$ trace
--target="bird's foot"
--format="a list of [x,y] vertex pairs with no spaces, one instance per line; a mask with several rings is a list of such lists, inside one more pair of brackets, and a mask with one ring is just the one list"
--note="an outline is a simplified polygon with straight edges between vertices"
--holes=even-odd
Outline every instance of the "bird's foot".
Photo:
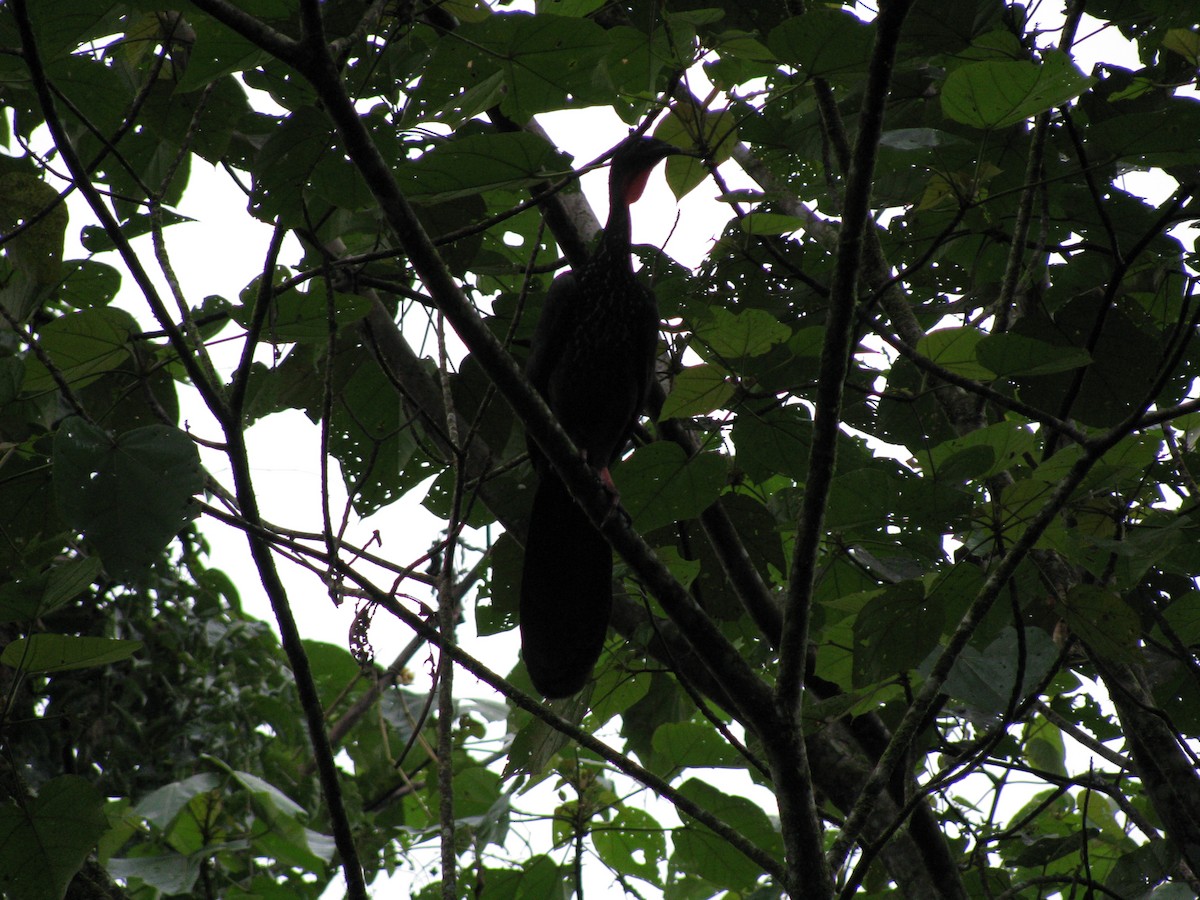
[[603,524],[607,524],[615,515],[623,518],[627,524],[631,524],[631,518],[629,514],[620,504],[620,494],[613,481],[608,468],[604,467],[598,470],[598,474],[607,494],[609,507],[603,519]]

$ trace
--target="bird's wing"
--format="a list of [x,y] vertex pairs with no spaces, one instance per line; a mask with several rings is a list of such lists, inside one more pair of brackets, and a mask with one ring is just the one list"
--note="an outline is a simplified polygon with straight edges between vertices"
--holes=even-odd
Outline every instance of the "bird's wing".
[[550,379],[561,357],[571,300],[577,293],[575,275],[569,271],[555,278],[547,292],[541,315],[532,340],[526,366],[526,375],[541,394],[547,396]]

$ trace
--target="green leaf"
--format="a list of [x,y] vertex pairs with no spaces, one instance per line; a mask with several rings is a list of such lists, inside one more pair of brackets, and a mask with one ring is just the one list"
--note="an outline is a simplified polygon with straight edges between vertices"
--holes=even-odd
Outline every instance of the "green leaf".
[[[89,225],[81,228],[81,242],[87,251],[97,253],[115,249],[118,244],[103,226]],[[120,226],[120,233],[127,241],[151,233],[154,228],[154,221],[147,213],[128,216]],[[162,210],[159,214],[159,221],[163,229],[172,225],[196,221],[189,217],[181,215],[170,210]]]
[[594,733],[616,716],[624,714],[648,693],[650,687],[649,678],[629,678],[627,669],[621,664],[608,664],[612,658],[623,659],[621,652],[624,648],[624,639],[619,639],[608,644],[599,666],[593,689],[587,704],[587,716],[583,724],[585,729]]
[[250,792],[270,822],[276,824],[283,819],[307,820],[308,815],[307,811],[278,788],[257,775],[245,771],[231,770],[230,773],[240,785]]
[[134,814],[150,822],[160,829],[167,830],[177,815],[196,795],[218,789],[221,781],[215,773],[208,772],[199,774],[164,786],[152,792],[137,803],[133,810]]
[[195,41],[191,48],[186,69],[176,84],[176,92],[187,93],[204,87],[222,76],[251,69],[267,58],[267,54],[247,39],[214,20],[204,16],[196,16],[191,21],[195,34]]
[[658,417],[660,421],[676,418],[686,418],[707,414],[724,406],[733,395],[735,387],[725,370],[711,364],[703,364],[685,369],[674,378],[671,390]]
[[0,893],[12,900],[62,900],[68,886],[107,826],[101,794],[87,781],[77,776],[66,775],[53,779],[42,786],[37,796],[21,804],[8,800],[0,804]]
[[[975,712],[983,716],[998,715],[1006,710],[1010,701],[1017,671],[1018,653],[1017,635],[1014,628],[1008,627],[982,651],[968,644],[961,653],[945,682],[944,689],[947,694],[967,704]],[[1026,654],[1022,692],[1027,691],[1035,685],[1054,663],[1058,656],[1058,647],[1046,632],[1038,628],[1025,628]]]
[[902,152],[924,150],[950,145],[958,145],[963,143],[962,139],[947,132],[931,128],[902,128],[883,132],[880,137],[879,146]]
[[779,235],[788,234],[801,230],[808,224],[807,220],[799,217],[777,213],[761,212],[755,212],[747,215],[740,220],[739,225],[747,234],[762,235]]
[[631,516],[635,527],[644,533],[677,521],[693,518],[715,501],[726,482],[726,461],[716,453],[701,453],[689,459],[677,444],[660,442],[640,448],[613,470],[613,478],[621,497],[622,504]]
[[670,112],[654,130],[654,136],[678,147],[686,148],[701,145],[708,151],[709,160],[702,160],[693,156],[673,156],[666,161],[666,180],[677,200],[681,199],[709,177],[708,162],[718,165],[731,159],[739,140],[736,117],[727,110],[716,112],[702,110],[696,105],[680,104],[672,107]]
[[1050,374],[1079,368],[1091,363],[1091,357],[1083,347],[1060,347],[1019,334],[1010,332],[982,337],[976,345],[976,356],[979,364],[1000,378],[1021,375],[1025,376]]
[[11,641],[0,654],[0,663],[19,669],[27,673],[50,673],[102,666],[126,659],[142,648],[142,641],[77,636],[48,633],[42,633]]
[[825,524],[828,530],[841,530],[863,527],[869,528],[883,521],[900,508],[900,495],[901,482],[886,471],[878,468],[867,468],[846,472],[835,477],[832,483]]
[[[268,132],[260,138],[254,162],[255,176],[251,192],[249,210],[257,219],[273,223],[279,217],[285,222],[310,227],[306,208],[310,197],[307,189],[319,162],[332,153],[332,125],[322,112],[314,108],[302,108],[281,121],[273,120]],[[342,164],[340,168],[351,181],[360,177],[355,170]],[[319,205],[332,202],[324,198]],[[353,193],[356,197],[361,193],[354,189]]]
[[195,515],[193,495],[203,489],[204,480],[196,445],[181,430],[160,425],[141,427],[115,437],[75,416],[66,420],[55,435],[53,451],[55,496],[62,518],[92,541],[113,577],[131,577],[145,570],[158,558],[170,541]]
[[[129,363],[131,335],[139,329],[132,316],[124,310],[108,307],[99,307],[68,313],[49,322],[38,332],[39,346],[68,385],[76,390],[94,381],[106,372],[121,369]],[[56,389],[56,383],[49,369],[39,360],[31,357],[27,362],[23,391],[35,394]]]
[[170,895],[190,894],[200,873],[203,859],[177,854],[109,859],[106,869],[115,878],[140,881],[144,885]]
[[802,15],[788,18],[768,35],[768,46],[781,61],[797,67],[809,78],[820,77],[828,78],[865,73],[874,41],[875,28],[847,11],[818,8],[813,8]]
[[1176,53],[1185,59],[1190,65],[1195,66],[1200,62],[1200,34],[1192,30],[1184,28],[1172,28],[1167,31],[1163,37],[1162,44],[1164,48]]
[[0,622],[15,621],[28,621],[51,614],[63,605],[81,594],[100,576],[102,568],[99,559],[93,556],[65,560],[52,568],[49,572],[28,578],[16,578],[0,584]]
[[120,272],[111,266],[91,259],[69,260],[64,266],[64,275],[59,295],[63,301],[78,309],[107,305],[116,295],[122,281]]
[[18,225],[38,218],[37,222],[4,243],[4,251],[15,268],[25,273],[35,285],[48,285],[59,281],[62,264],[64,237],[68,222],[68,214],[66,204],[59,202],[58,191],[40,179],[23,172],[11,172],[0,176],[0,233],[10,235]]
[[401,186],[412,201],[427,205],[495,190],[518,190],[543,179],[547,173],[561,169],[562,161],[551,145],[542,137],[526,132],[512,133],[471,135],[440,143],[416,160],[401,167],[397,174]]
[[[680,870],[700,876],[713,885],[730,890],[747,890],[753,887],[763,873],[759,867],[722,838],[685,815],[685,826],[671,833],[674,847],[670,862]],[[697,779],[690,779],[680,787],[680,793],[707,810],[744,837],[779,860],[783,854],[782,839],[764,811],[747,798],[728,795]]]
[[1041,715],[1036,715],[1026,722],[1023,732],[1023,755],[1033,767],[1065,777],[1069,775],[1066,764],[1066,755],[1062,732]]
[[[1155,900],[1182,900],[1193,892],[1183,885],[1163,885],[1159,891],[1153,889],[1170,876],[1179,864],[1179,854],[1169,841],[1158,839],[1123,854],[1116,862],[1105,881],[1105,886],[1117,897],[1151,897]],[[1169,893],[1173,887],[1184,888],[1177,896]]]
[[684,558],[677,547],[669,546],[662,546],[655,549],[656,554],[662,563],[670,570],[672,575],[685,589],[689,589],[691,585],[700,574],[702,569],[702,561]]
[[1075,634],[1093,651],[1103,658],[1116,662],[1134,663],[1139,660],[1138,643],[1141,632],[1138,616],[1127,601],[1116,594],[1097,585],[1081,584],[1070,589],[1061,604],[1065,620]]
[[57,0],[52,7],[41,4],[31,4],[29,14],[30,23],[37,40],[39,53],[47,59],[66,55],[89,41],[110,33],[115,26],[114,20],[117,14],[112,2],[89,2],[85,0]]
[[658,769],[673,772],[692,767],[741,767],[745,762],[717,730],[710,725],[690,722],[665,723],[655,731],[652,742],[656,758],[655,764]]
[[978,329],[966,327],[958,327],[937,330],[928,333],[918,342],[916,350],[933,362],[957,375],[978,380],[991,380],[996,374],[978,361],[977,346],[984,336]]
[[920,454],[923,466],[940,481],[963,481],[990,477],[1022,464],[1028,459],[1035,459],[1038,447],[1037,437],[1029,427],[1018,422],[1004,421],[973,431],[962,437],[942,442],[927,453]]
[[916,668],[929,654],[938,641],[943,628],[944,611],[939,605],[929,602],[922,581],[905,581],[888,587],[866,603],[853,623],[854,659],[854,686],[863,687]]
[[[272,343],[320,342],[329,340],[331,303],[334,324],[337,329],[360,320],[370,311],[370,301],[358,295],[335,292],[331,302],[324,282],[318,281],[311,284],[308,291],[303,292],[293,289],[273,294],[262,332],[261,338]],[[257,296],[258,278],[242,291],[243,306],[233,307],[230,316],[244,326],[249,326],[252,316],[252,304]]]
[[807,477],[808,462],[812,438],[812,422],[807,410],[800,406],[775,407],[762,413],[741,412],[734,423],[733,439],[736,450],[735,464],[754,480],[761,483],[774,475],[783,475],[802,481]]
[[54,568],[49,574],[45,590],[39,606],[39,615],[47,615],[81,594],[100,576],[102,569],[101,561],[94,557],[82,557],[65,561]]
[[440,108],[437,113],[449,119],[454,112],[467,119],[499,101],[502,112],[514,120],[525,121],[536,113],[571,105],[590,105],[611,100],[598,71],[612,44],[604,29],[591,20],[559,16],[513,13],[491,16],[480,22],[461,25],[450,39],[442,41],[422,76],[417,98]]
[[694,332],[697,339],[705,344],[715,354],[724,359],[737,359],[756,356],[766,353],[774,346],[787,340],[791,335],[791,330],[768,312],[760,309],[748,309],[732,312],[722,307],[713,307],[706,318],[697,324]]
[[[1018,386],[1022,400],[1043,409],[1057,410],[1066,396],[1074,399],[1069,412],[1072,418],[1086,425],[1106,427],[1120,422],[1155,384],[1163,354],[1169,352],[1162,333],[1146,329],[1144,313],[1124,297],[1108,304],[1100,291],[1089,291],[1071,299],[1055,310],[1052,323],[1043,317],[1030,316],[1017,322],[1016,331],[1055,338],[1058,352],[1069,353],[1069,348],[1090,346],[1092,362],[1084,371],[1082,386],[1075,388],[1076,372],[1020,377]],[[1103,322],[1098,340],[1092,333],[1098,322]]]
[[1161,167],[1177,165],[1195,165],[1200,163],[1200,148],[1194,138],[1200,128],[1200,106],[1193,99],[1170,98],[1163,107],[1144,112],[1130,112],[1103,120],[1089,127],[1086,134],[1089,156],[1106,163],[1114,159],[1128,160],[1144,167]]
[[1094,83],[1094,79],[1082,74],[1068,55],[1057,51],[1048,51],[1040,63],[1022,60],[991,60],[966,64],[951,72],[942,88],[941,101],[944,114],[954,120],[973,127],[987,129],[1004,128],[1063,104],[1082,93]]
[[662,826],[644,811],[633,807],[622,806],[610,822],[592,826],[591,837],[594,848],[603,862],[616,872],[629,874],[653,883],[658,881],[660,864],[666,860],[666,842]]

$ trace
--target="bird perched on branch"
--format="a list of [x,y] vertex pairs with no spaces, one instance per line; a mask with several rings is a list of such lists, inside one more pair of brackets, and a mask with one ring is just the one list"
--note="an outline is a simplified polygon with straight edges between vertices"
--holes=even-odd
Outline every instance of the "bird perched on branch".
[[[637,136],[626,140],[613,155],[610,174],[610,209],[607,224],[594,251],[583,265],[554,279],[531,345],[526,373],[586,459],[611,488],[608,467],[618,459],[645,404],[653,372],[660,324],[654,294],[634,277],[630,252],[630,205],[639,198],[654,167],[667,156],[686,152],[657,139]],[[586,683],[602,650],[612,606],[612,550],[537,447],[531,443],[530,451],[538,477],[526,541],[520,604],[520,626],[524,659],[535,688],[546,698],[563,698],[578,692]]]

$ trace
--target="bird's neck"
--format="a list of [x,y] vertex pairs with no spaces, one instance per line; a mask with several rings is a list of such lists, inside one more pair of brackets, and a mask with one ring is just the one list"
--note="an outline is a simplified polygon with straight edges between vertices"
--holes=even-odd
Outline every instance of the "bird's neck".
[[631,219],[629,205],[625,198],[615,195],[610,197],[610,211],[596,255],[605,256],[609,265],[619,265],[632,271],[632,262],[630,257],[631,237]]

